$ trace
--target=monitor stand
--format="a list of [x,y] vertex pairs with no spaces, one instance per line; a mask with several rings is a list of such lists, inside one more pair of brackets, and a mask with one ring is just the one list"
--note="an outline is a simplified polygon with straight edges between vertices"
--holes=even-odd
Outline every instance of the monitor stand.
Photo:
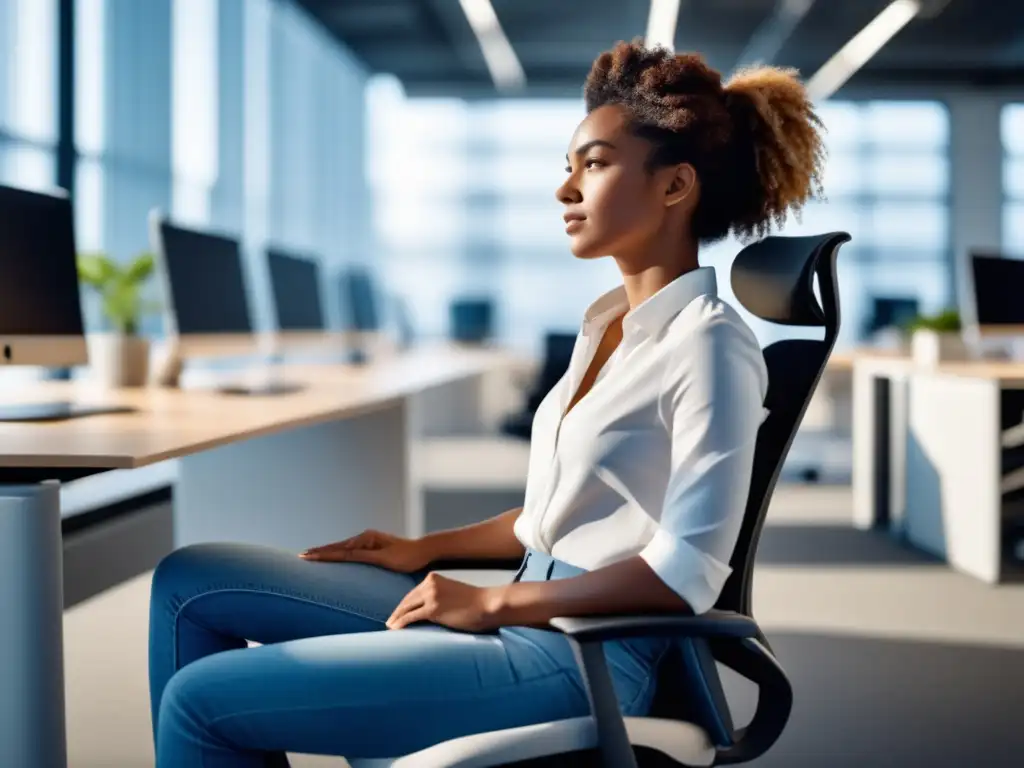
[[0,405],[0,422],[43,422],[67,420],[95,415],[133,413],[139,409],[130,406],[116,405],[93,405],[68,401],[54,401],[52,402],[5,405]]
[[287,381],[271,381],[267,382],[250,384],[240,383],[227,384],[218,386],[216,391],[222,394],[238,396],[276,396],[290,394],[302,391],[307,387],[303,384]]
[[220,394],[235,396],[250,396],[259,397],[280,396],[296,393],[306,389],[308,385],[284,378],[275,369],[275,362],[272,358],[265,361],[253,371],[249,371],[247,375],[233,376],[215,383],[214,388]]
[[369,356],[363,348],[359,347],[353,347],[348,350],[345,355],[344,359],[344,363],[356,366],[363,366],[369,363]]

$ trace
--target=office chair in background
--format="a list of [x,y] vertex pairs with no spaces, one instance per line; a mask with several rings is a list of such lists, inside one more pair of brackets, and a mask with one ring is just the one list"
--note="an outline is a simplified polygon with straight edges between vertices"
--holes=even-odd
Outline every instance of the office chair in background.
[[499,430],[506,435],[527,440],[531,437],[534,417],[540,404],[550,391],[568,371],[577,336],[571,333],[562,333],[550,332],[545,335],[544,346],[544,357],[539,374],[528,394],[523,409],[506,417]]
[[[823,327],[823,340],[791,339],[773,343],[763,351],[770,379],[765,405],[769,412],[759,431],[745,516],[730,565],[734,569],[714,609],[703,615],[608,616],[552,619],[551,630],[565,633],[572,644],[586,684],[593,715],[458,738],[400,758],[351,760],[352,768],[572,768],[576,767],[629,768],[700,766],[749,762],[764,754],[782,734],[792,709],[793,689],[752,614],[751,591],[757,545],[775,485],[794,436],[827,363],[840,327],[840,310],[835,264],[839,247],[850,239],[847,233],[840,232],[808,237],[769,237],[745,248],[734,260],[731,280],[736,298],[752,315],[781,325]],[[654,703],[648,717],[622,717],[601,648],[603,641],[653,635],[674,637],[679,640],[660,666]],[[756,712],[748,725],[737,729],[733,722],[715,662],[722,663],[759,687]],[[487,561],[447,561],[431,564],[435,570],[466,568],[516,568],[518,563]],[[820,304],[814,293],[814,277],[818,278]]]

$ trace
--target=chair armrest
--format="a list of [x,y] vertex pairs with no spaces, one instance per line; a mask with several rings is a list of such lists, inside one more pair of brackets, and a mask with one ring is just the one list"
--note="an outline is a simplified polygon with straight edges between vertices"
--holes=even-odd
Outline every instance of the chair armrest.
[[711,610],[701,615],[625,615],[582,617],[555,617],[549,622],[552,627],[580,642],[613,640],[637,637],[720,638],[748,638],[761,636],[755,620],[736,612],[716,610]]
[[757,703],[753,718],[746,726],[736,731],[734,744],[725,749],[720,749],[715,764],[732,764],[749,762],[764,754],[780,737],[788,721],[793,706],[793,692],[791,684],[785,672],[765,643],[753,638],[746,638],[739,640],[725,640],[711,641],[713,657],[717,661],[756,685],[758,689]]

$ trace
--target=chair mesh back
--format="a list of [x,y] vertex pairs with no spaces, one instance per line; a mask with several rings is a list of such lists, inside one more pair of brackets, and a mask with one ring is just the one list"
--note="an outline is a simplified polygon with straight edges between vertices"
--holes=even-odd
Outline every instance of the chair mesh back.
[[[750,486],[744,520],[730,564],[733,571],[716,604],[717,608],[752,615],[750,596],[757,546],[774,488],[793,439],[824,369],[839,329],[839,301],[835,262],[839,246],[850,239],[847,233],[830,233],[825,235],[801,237],[769,237],[744,249],[734,260],[731,279],[737,297],[746,309],[758,317],[782,325],[824,328],[824,340],[791,339],[774,343],[763,351],[770,382],[764,406],[770,411],[759,431]],[[817,276],[821,302],[813,293],[813,278]]]
[[824,341],[810,340],[784,340],[771,345],[763,351],[769,380],[765,406],[769,412],[758,433],[747,510],[731,563],[733,571],[717,603],[717,608],[751,614],[750,595],[756,549],[775,485],[789,448],[823,369],[831,345]]
[[[765,405],[769,413],[759,430],[744,520],[730,564],[732,572],[715,607],[752,616],[750,596],[757,545],[776,482],[790,446],[828,360],[839,326],[839,300],[834,264],[839,246],[850,238],[845,232],[809,237],[769,237],[742,250],[733,264],[733,289],[741,304],[757,317],[787,326],[823,326],[824,340],[792,339],[773,343],[763,351],[769,379]],[[700,723],[706,714],[695,710],[695,697],[685,695],[694,681],[685,681],[687,673],[679,652],[668,653],[661,665],[651,715]],[[813,276],[817,276],[821,302],[813,295]]]

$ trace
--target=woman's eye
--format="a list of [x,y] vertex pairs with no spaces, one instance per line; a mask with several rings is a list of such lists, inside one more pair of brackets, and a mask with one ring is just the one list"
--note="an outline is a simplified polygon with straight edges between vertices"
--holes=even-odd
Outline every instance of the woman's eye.
[[602,161],[595,159],[590,159],[586,161],[585,166],[588,169],[595,167],[599,167],[603,165]]

